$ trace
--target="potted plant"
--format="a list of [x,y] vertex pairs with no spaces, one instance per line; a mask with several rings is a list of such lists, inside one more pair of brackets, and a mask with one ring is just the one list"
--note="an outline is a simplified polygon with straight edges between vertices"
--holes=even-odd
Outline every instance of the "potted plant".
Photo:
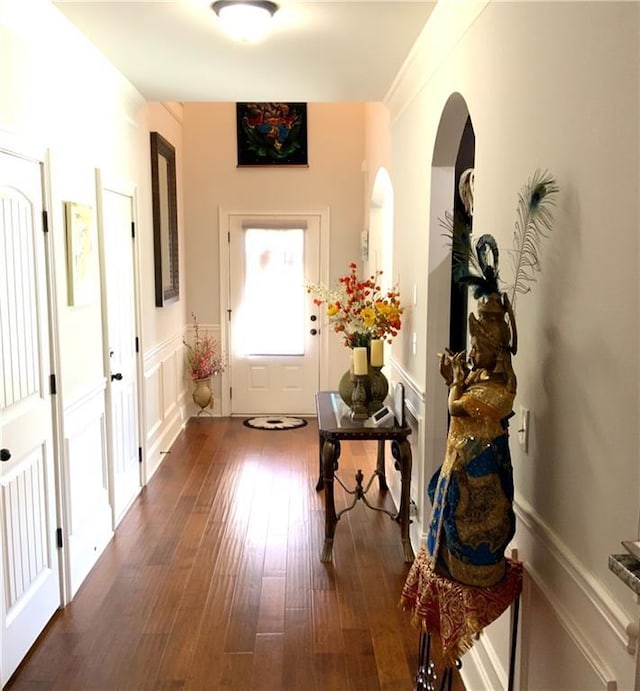
[[191,344],[184,339],[186,361],[189,374],[195,385],[193,393],[193,400],[200,408],[199,415],[207,409],[213,409],[213,396],[210,385],[211,378],[222,373],[226,367],[226,360],[217,340],[206,333],[201,333],[196,315],[192,313],[194,338]]

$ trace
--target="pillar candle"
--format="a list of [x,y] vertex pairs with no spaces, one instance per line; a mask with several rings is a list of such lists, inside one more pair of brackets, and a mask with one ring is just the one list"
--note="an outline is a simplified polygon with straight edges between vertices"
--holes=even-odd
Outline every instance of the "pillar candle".
[[382,367],[384,363],[383,350],[383,341],[379,339],[371,339],[371,367]]
[[354,374],[357,376],[366,375],[368,372],[367,349],[363,347],[357,347],[353,349],[353,360]]

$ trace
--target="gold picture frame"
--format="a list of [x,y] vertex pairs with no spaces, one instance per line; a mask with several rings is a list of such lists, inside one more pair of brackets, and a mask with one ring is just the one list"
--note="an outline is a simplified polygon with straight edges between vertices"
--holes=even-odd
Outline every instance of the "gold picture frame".
[[72,306],[78,306],[90,304],[96,299],[97,277],[97,250],[93,207],[73,202],[64,202],[65,216],[67,258],[68,304]]

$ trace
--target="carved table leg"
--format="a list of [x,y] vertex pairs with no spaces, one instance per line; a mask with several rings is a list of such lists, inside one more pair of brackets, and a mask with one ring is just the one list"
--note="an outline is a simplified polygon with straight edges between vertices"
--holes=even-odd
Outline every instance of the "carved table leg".
[[323,479],[325,498],[325,538],[320,560],[325,563],[332,561],[332,551],[335,529],[338,519],[335,509],[334,492],[334,472],[336,468],[340,452],[340,445],[339,441],[325,438],[322,445],[322,461]]
[[320,491],[324,488],[323,475],[323,462],[322,458],[324,439],[323,431],[319,431],[319,467],[319,471],[318,480],[316,486],[316,491]]
[[376,472],[378,476],[380,491],[387,491],[388,487],[386,479],[385,464],[385,440],[380,439],[377,443],[377,457]]
[[410,540],[409,534],[410,518],[409,514],[410,506],[410,490],[412,463],[411,445],[406,438],[401,440],[392,442],[392,453],[396,461],[396,468],[401,472],[401,498],[399,510],[396,520],[400,523],[401,531],[401,536],[404,554],[404,562],[411,563],[414,559],[414,555]]

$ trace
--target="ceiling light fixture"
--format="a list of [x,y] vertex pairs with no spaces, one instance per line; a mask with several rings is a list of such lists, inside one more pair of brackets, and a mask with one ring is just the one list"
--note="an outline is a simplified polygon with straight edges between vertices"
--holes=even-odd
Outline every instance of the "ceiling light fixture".
[[278,9],[278,4],[269,0],[218,0],[210,5],[221,21],[226,32],[237,40],[248,42],[256,42],[265,36],[271,19]]

